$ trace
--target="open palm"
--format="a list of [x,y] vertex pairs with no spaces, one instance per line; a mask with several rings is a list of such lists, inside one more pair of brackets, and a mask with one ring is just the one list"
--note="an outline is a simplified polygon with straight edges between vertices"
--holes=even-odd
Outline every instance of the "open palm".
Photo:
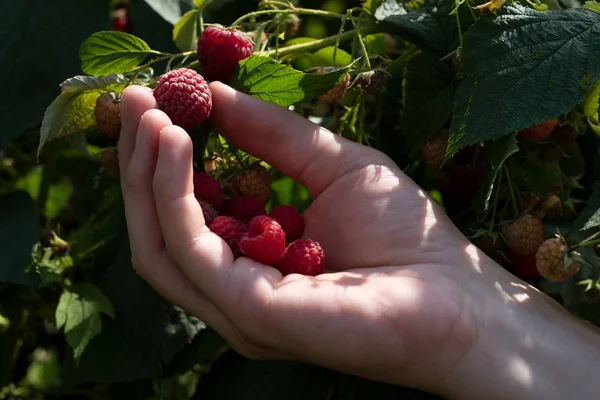
[[508,275],[495,268],[482,273],[484,256],[461,235],[435,203],[386,156],[372,149],[352,143],[283,108],[241,94],[219,83],[212,83],[214,105],[210,122],[233,144],[262,159],[307,187],[314,201],[305,213],[305,235],[322,243],[326,253],[328,273],[313,278],[297,275],[282,277],[278,271],[245,258],[234,259],[227,245],[204,225],[202,211],[192,192],[192,143],[188,135],[157,108],[151,93],[143,88],[129,87],[123,94],[122,109],[123,123],[119,148],[122,184],[134,266],[137,272],[168,299],[197,316],[219,332],[239,352],[251,358],[291,359],[309,362],[374,379],[443,391],[444,382],[436,373],[459,361],[475,345],[479,312],[466,286],[488,286]]

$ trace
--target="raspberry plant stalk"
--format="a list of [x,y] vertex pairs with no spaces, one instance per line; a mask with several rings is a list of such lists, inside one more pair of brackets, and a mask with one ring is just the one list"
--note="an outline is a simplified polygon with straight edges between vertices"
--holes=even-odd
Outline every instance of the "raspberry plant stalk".
[[[193,77],[225,66],[234,72],[222,79],[236,90],[291,110],[347,138],[386,153],[442,207],[466,236],[507,270],[555,298],[569,313],[600,326],[600,45],[600,4],[596,2],[473,0],[342,0],[184,1],[130,0],[124,1],[38,4],[30,9],[15,2],[9,7],[0,60],[8,70],[0,79],[9,101],[0,110],[2,128],[0,139],[0,399],[84,398],[215,399],[342,399],[435,398],[409,389],[389,386],[298,363],[254,362],[237,355],[213,329],[158,295],[133,271],[119,183],[118,149],[120,93],[130,84],[156,89],[161,77],[185,67]],[[262,257],[283,271],[322,274],[328,251],[309,238],[300,241],[304,227],[302,212],[312,201],[306,189],[270,166],[228,143],[205,119],[213,105],[206,101],[201,116],[182,114],[194,145],[195,192],[210,228],[225,239],[237,256]],[[198,41],[210,34],[235,38],[219,49],[213,39],[198,47]],[[264,258],[264,232],[273,232],[274,251]],[[208,96],[208,86],[199,81],[194,90],[185,99]]]

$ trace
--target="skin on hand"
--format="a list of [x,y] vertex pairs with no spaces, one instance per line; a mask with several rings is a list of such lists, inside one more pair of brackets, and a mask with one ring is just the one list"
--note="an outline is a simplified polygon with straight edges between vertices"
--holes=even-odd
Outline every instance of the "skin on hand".
[[[214,105],[209,121],[229,142],[263,160],[308,188],[314,203],[305,212],[306,226],[304,236],[320,241],[326,252],[328,273],[315,277],[292,275],[284,277],[275,269],[244,258],[235,259],[226,244],[205,226],[202,211],[192,191],[192,142],[187,134],[158,109],[149,89],[133,86],[124,90],[121,103],[122,127],[119,145],[121,180],[134,266],[137,272],[168,300],[193,314],[219,332],[239,354],[256,359],[288,359],[312,363],[370,379],[419,388],[452,398],[557,398],[557,383],[546,376],[548,357],[566,357],[565,342],[598,360],[598,334],[554,305],[550,299],[503,270],[467,240],[440,208],[383,153],[344,139],[283,108],[249,97],[217,82],[211,84]],[[582,397],[591,383],[569,376]],[[546,329],[542,342],[536,341],[537,329]]]

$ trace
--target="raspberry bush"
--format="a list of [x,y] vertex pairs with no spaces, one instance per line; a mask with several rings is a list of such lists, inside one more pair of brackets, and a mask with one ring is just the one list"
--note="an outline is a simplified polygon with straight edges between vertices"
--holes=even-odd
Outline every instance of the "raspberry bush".
[[600,326],[600,139],[600,4],[596,2],[441,0],[218,1],[95,1],[77,3],[47,2],[28,9],[17,2],[8,6],[6,28],[0,34],[4,45],[0,60],[7,70],[0,78],[7,102],[0,110],[0,321],[0,398],[301,399],[350,399],[435,398],[409,389],[388,386],[297,363],[249,361],[234,353],[210,327],[160,297],[132,269],[119,182],[118,141],[120,126],[120,93],[131,84],[152,89],[159,107],[190,134],[194,144],[194,189],[209,228],[223,239],[237,257],[249,257],[288,274],[318,275],[327,272],[327,249],[304,234],[303,212],[312,202],[306,189],[271,166],[230,145],[207,121],[213,103],[208,83],[218,79],[240,91],[287,108],[351,140],[385,152],[440,205],[468,238],[507,270],[555,298],[569,313]]

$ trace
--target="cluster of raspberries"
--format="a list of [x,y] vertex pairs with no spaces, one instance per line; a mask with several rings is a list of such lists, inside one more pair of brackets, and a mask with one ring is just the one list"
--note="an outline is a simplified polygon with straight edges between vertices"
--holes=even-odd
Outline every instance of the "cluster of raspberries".
[[304,275],[315,276],[324,273],[325,261],[324,251],[319,243],[310,239],[302,239],[305,223],[303,217],[294,206],[282,205],[275,207],[267,214],[265,207],[270,186],[267,170],[259,164],[253,164],[249,169],[238,172],[231,180],[235,195],[224,200],[223,188],[217,180],[203,172],[194,172],[194,193],[202,208],[206,225],[227,243],[236,258],[245,256],[263,264],[275,267],[284,275],[295,273]]

